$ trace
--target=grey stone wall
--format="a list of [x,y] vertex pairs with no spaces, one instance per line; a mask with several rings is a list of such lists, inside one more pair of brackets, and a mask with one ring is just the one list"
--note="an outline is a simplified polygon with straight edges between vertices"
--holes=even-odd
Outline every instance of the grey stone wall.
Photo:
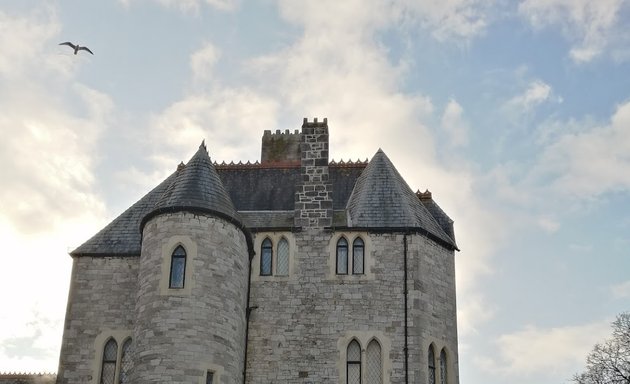
[[261,155],[261,164],[299,162],[301,159],[300,145],[301,141],[301,135],[297,129],[294,133],[290,133],[289,130],[282,132],[278,129],[274,134],[269,130],[265,130],[262,138]]
[[138,257],[76,257],[73,261],[70,289],[57,380],[58,384],[84,384],[93,382],[98,374],[96,370],[95,341],[98,336],[111,330],[129,330],[133,328],[134,320],[135,297],[137,290],[137,274],[139,261]]
[[[187,213],[176,213],[156,217],[145,226],[142,257],[75,257],[57,383],[91,383],[97,380],[99,364],[95,342],[104,335],[122,330],[133,330],[135,357],[134,383],[200,383],[208,369],[216,370],[222,384],[240,383],[242,379],[248,263],[244,234],[234,226],[219,219]],[[366,244],[366,275],[337,277],[334,273],[334,246],[330,240],[339,233],[321,229],[308,229],[294,233],[293,257],[290,277],[253,279],[251,289],[251,306],[256,307],[251,314],[247,366],[247,383],[339,383],[345,372],[343,350],[352,336],[376,337],[383,347],[385,384],[404,382],[404,255],[403,234],[362,234]],[[436,347],[436,359],[442,347],[447,349],[449,368],[448,384],[458,384],[458,361],[454,261],[454,253],[420,235],[408,235],[408,311],[409,383],[427,383],[427,353],[430,343]],[[187,238],[195,244],[195,254],[190,254],[192,276],[187,278],[189,293],[164,294],[164,257],[180,238]]]
[[[251,314],[248,352],[247,383],[338,383],[345,374],[345,363],[341,358],[348,339],[354,335],[372,335],[378,338],[383,349],[384,361],[384,383],[404,383],[404,258],[403,234],[371,234],[366,242],[366,257],[371,257],[371,270],[364,276],[335,276],[330,243],[333,232],[313,229],[295,233],[296,245],[293,274],[289,279],[252,281],[251,306],[258,306]],[[430,342],[437,341],[448,347],[453,361],[449,384],[456,384],[457,356],[453,253],[418,235],[408,236],[409,273],[408,278],[409,338],[409,383],[426,383],[426,350]]]
[[[132,383],[205,383],[205,376],[208,369],[215,371],[220,384],[233,384],[242,382],[245,334],[245,315],[249,267],[248,254],[244,234],[233,225],[212,217],[184,212],[160,215],[149,221],[144,227],[139,276],[139,289],[136,306],[137,323],[134,331],[135,357]],[[168,275],[163,268],[168,268],[162,257],[170,258],[170,253],[180,242],[187,250],[187,273],[184,290],[168,290]]]
[[442,348],[446,349],[448,370],[447,384],[455,384],[459,383],[457,328],[456,297],[454,251],[448,250],[432,241],[418,235],[408,237],[409,268],[410,272],[409,303],[411,323],[410,333],[414,344],[410,351],[410,358],[413,376],[418,378],[411,382],[425,383],[428,373],[427,361],[429,345],[433,344],[435,348],[436,370],[439,366],[439,355]]

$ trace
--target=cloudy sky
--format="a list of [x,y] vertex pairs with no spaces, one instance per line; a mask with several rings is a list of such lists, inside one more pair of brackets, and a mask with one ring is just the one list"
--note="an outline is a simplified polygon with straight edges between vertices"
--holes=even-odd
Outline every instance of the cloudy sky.
[[[468,384],[564,383],[583,367],[585,356],[595,342],[605,339],[615,315],[630,308],[630,33],[630,4],[625,0],[316,0],[156,0],[62,1],[4,0],[0,6],[0,176],[0,239],[4,249],[0,287],[0,371],[56,371],[71,267],[70,252],[128,207],[193,154],[204,138],[214,161],[258,160],[263,129],[299,129],[303,117],[329,118],[332,159],[369,158],[382,147],[413,189],[428,190],[454,221],[460,252],[456,254],[461,382]],[[90,46],[95,56],[82,52],[75,56],[63,40]]]

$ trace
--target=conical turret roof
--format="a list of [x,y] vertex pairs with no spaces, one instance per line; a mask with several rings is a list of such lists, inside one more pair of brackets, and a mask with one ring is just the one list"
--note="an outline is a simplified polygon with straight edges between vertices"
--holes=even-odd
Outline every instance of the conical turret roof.
[[422,229],[442,242],[456,248],[454,240],[446,234],[431,214],[422,204],[416,195],[407,184],[383,151],[379,149],[357,180],[346,207],[348,214],[348,225],[352,227],[369,228],[395,228]]
[[181,165],[177,172],[175,180],[163,194],[157,203],[154,210],[145,217],[144,222],[155,215],[165,212],[185,210],[211,212],[232,220],[240,221],[238,214],[208,154],[205,144],[202,142],[198,150],[192,157],[187,164]]

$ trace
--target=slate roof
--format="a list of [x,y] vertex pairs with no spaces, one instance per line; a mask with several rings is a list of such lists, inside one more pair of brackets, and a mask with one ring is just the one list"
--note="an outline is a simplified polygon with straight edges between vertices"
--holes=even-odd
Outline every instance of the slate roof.
[[431,194],[428,190],[423,193],[418,191],[416,194],[419,198],[421,202],[427,209],[436,220],[440,226],[449,237],[454,240],[455,238],[454,234],[453,221],[441,208],[432,198]]
[[[141,224],[153,215],[186,207],[214,212],[234,220],[250,230],[289,229],[293,227],[295,188],[300,179],[301,169],[298,165],[274,166],[262,164],[232,165],[213,165],[203,144],[186,165],[181,167],[91,238],[72,252],[72,256],[138,256],[141,249]],[[379,150],[370,162],[342,163],[331,162],[329,166],[329,179],[333,189],[334,227],[377,228],[420,228],[450,247],[456,247],[452,230],[452,220],[429,198],[426,202],[413,193],[383,152]]]
[[[295,188],[301,177],[301,170],[300,165],[286,166],[279,167],[254,164],[252,165],[217,165],[216,169],[238,212],[249,211],[273,211],[277,210],[294,211]],[[355,182],[367,164],[362,162],[345,164],[329,164],[329,179],[333,188],[333,209],[344,209],[347,201],[352,191]]]
[[116,255],[140,255],[141,238],[140,225],[141,221],[147,214],[155,209],[155,206],[160,199],[162,195],[173,182],[175,180],[177,172],[175,172],[120,215],[104,228],[86,242],[70,253],[73,256],[81,256],[88,255],[93,256]]
[[172,184],[166,189],[153,210],[143,218],[143,222],[160,213],[182,210],[187,210],[213,212],[240,223],[239,216],[226,190],[211,161],[204,143],[202,143],[197,151],[185,166],[179,168]]
[[353,191],[347,203],[348,221],[348,226],[362,228],[397,228],[420,229],[425,231],[437,240],[456,248],[455,242],[441,227],[434,217],[420,201],[418,197],[410,188],[383,151],[379,149],[357,180]]

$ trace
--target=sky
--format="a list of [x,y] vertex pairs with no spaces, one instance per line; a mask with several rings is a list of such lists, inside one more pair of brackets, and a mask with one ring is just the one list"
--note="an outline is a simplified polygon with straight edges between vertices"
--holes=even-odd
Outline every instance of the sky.
[[[213,161],[258,161],[263,130],[299,129],[303,118],[329,118],[331,160],[367,159],[381,147],[414,190],[430,190],[435,200],[453,219],[460,252],[456,252],[460,382],[464,384],[563,384],[584,367],[587,351],[607,337],[616,314],[630,310],[630,150],[630,5],[628,0],[301,0],[149,0],[67,1],[5,0],[0,5],[0,181],[0,241],[4,249],[0,287],[0,371],[57,371],[72,260],[68,255],[192,156],[204,138]],[[87,45],[95,55],[81,51],[76,57],[64,41]]]

